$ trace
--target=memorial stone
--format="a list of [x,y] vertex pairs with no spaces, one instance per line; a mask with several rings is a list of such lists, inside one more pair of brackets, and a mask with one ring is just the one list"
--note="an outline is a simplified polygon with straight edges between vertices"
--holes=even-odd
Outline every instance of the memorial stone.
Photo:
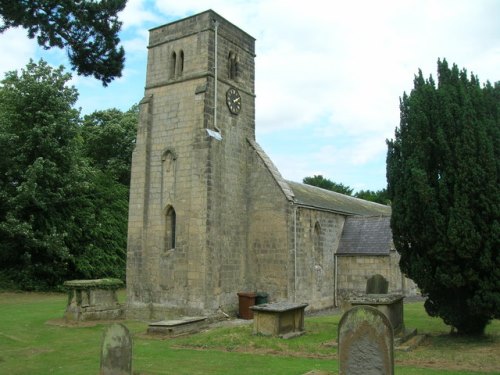
[[382,275],[378,274],[376,274],[368,279],[367,281],[366,290],[366,294],[387,294],[388,292],[388,282]]
[[393,334],[393,330],[391,324],[385,315],[376,309],[370,306],[357,306],[347,311],[342,317],[340,321],[338,331],[339,375],[394,375]]
[[108,327],[103,336],[101,354],[100,375],[132,375],[132,339],[127,327],[121,324],[116,323]]

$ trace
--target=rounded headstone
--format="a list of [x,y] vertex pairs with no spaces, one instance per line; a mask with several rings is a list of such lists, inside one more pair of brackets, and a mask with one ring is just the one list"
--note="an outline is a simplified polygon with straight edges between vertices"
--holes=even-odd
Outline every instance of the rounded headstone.
[[370,306],[357,306],[347,311],[342,317],[339,323],[338,334],[339,370],[339,375],[390,375],[394,374],[393,338],[393,329],[390,322],[386,316],[378,310]]
[[102,344],[101,354],[100,375],[132,375],[132,339],[127,327],[122,324],[116,323],[107,328],[104,334]]

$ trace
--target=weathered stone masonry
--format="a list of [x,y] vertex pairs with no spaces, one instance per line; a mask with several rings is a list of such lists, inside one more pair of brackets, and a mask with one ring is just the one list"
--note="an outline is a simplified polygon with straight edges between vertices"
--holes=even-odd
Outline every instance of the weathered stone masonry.
[[[229,312],[237,310],[237,291],[266,291],[273,301],[308,302],[312,308],[322,308],[334,305],[337,291],[336,254],[346,218],[355,215],[390,215],[391,208],[284,180],[255,139],[255,39],[211,10],[150,30],[146,85],[144,97],[140,104],[140,119],[135,150],[133,154],[129,217],[127,273],[127,316],[150,319],[183,314],[213,313],[220,308]],[[240,96],[241,111],[234,113],[226,103],[226,91],[236,89]]]

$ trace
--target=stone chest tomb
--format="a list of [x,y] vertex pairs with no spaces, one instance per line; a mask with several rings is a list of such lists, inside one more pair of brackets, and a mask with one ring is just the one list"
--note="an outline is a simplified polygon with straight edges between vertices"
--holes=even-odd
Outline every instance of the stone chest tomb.
[[96,279],[94,280],[73,280],[64,282],[64,286],[68,291],[68,301],[66,310],[64,316],[65,320],[70,321],[108,320],[121,318],[123,313],[123,307],[119,304],[116,292],[119,288],[123,288],[124,284],[120,279]]

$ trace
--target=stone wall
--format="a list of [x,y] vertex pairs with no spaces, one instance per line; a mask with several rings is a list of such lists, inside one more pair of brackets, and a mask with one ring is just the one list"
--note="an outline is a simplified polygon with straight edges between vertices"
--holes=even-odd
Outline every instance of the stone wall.
[[[136,146],[133,154],[129,210],[127,265],[127,316],[151,319],[214,313],[219,307],[228,312],[234,312],[238,307],[238,292],[259,291],[268,293],[271,301],[307,302],[312,310],[333,306],[335,302],[335,257],[346,216],[295,200],[291,188],[255,141],[255,39],[212,11],[207,11],[150,31],[145,97],[140,104],[140,115]],[[403,280],[389,270],[396,265],[392,257],[338,257],[338,287],[346,292],[365,289],[366,279],[376,272],[389,279],[394,292],[402,288]],[[237,89],[241,97],[241,112],[233,114],[226,105],[226,93],[229,88]],[[231,70],[232,63],[237,63],[237,69]],[[217,39],[217,71],[215,48]]]
[[396,251],[391,250],[389,255],[377,255],[371,256],[363,255],[349,256],[347,255],[337,256],[337,275],[338,291],[340,299],[344,299],[353,294],[364,294],[366,290],[366,283],[369,278],[376,274],[380,274],[389,282],[388,293],[395,293],[410,296],[417,294],[417,288],[413,282],[402,275],[398,265],[399,261],[399,255]]
[[296,222],[296,261],[296,301],[309,303],[309,308],[314,310],[333,306],[335,290],[334,275],[334,255],[339,243],[345,217],[334,213],[298,207]]
[[251,151],[248,158],[249,172],[247,191],[248,195],[248,255],[246,259],[248,270],[247,275],[249,282],[248,286],[252,291],[265,292],[269,294],[270,301],[276,301],[287,300],[290,296],[290,287],[293,275],[290,259],[291,238],[289,236],[290,216],[291,208],[276,178],[281,176],[272,175],[273,165],[269,166],[270,161],[260,148],[254,142],[249,142],[248,147]]
[[[254,137],[254,39],[213,12],[209,11],[180,21],[151,30],[145,95],[140,105],[140,120],[136,145],[133,155],[130,198],[127,269],[128,313],[130,317],[163,317],[167,314],[193,314],[214,310],[221,305],[234,304],[235,293],[248,285],[245,268],[247,252],[247,171],[245,142],[248,137]],[[242,111],[238,116],[231,114],[225,105],[225,92],[231,86],[240,89],[242,100]],[[227,59],[230,50],[239,55],[239,76],[231,81],[227,73]],[[216,101],[214,101],[214,84],[215,40],[214,19],[218,19],[218,62],[219,84]],[[206,129],[216,132],[221,139],[213,138]],[[217,124],[213,119],[217,105]]]

